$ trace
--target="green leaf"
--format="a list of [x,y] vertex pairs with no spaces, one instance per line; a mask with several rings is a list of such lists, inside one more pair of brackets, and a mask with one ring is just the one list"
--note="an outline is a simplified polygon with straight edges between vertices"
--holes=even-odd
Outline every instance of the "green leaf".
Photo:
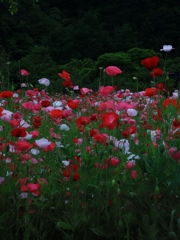
[[58,223],[57,221],[56,228],[56,229],[61,230],[61,229],[66,230],[72,230],[72,227],[67,223],[63,221],[59,221]]
[[102,226],[98,227],[95,227],[89,228],[95,235],[104,237],[105,235],[104,230]]

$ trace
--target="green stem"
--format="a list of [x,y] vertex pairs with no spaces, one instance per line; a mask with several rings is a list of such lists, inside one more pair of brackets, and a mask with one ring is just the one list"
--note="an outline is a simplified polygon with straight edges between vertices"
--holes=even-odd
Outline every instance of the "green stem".
[[114,81],[113,77],[113,75],[111,78],[112,82],[112,86],[114,86],[114,82],[113,79]]

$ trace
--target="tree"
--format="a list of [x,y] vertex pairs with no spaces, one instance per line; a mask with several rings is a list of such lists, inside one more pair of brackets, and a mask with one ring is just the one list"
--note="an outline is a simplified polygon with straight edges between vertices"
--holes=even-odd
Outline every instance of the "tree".
[[[17,13],[18,9],[18,6],[19,0],[1,0],[1,2],[9,3],[8,4],[9,7],[8,12],[9,10],[12,15],[14,15],[12,14]],[[35,2],[38,2],[38,0],[31,0],[32,2],[33,5]]]

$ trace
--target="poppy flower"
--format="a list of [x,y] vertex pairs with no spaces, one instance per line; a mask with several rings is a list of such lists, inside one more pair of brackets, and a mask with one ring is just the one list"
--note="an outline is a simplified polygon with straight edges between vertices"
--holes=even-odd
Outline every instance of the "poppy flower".
[[132,179],[136,179],[138,175],[136,170],[132,170],[131,173],[131,177]]
[[12,129],[10,133],[11,133],[11,136],[18,137],[25,137],[26,135],[26,128],[14,128],[16,129]]
[[69,100],[68,103],[68,107],[72,109],[74,109],[78,108],[79,102],[80,101],[73,100]]
[[107,87],[102,86],[99,91],[100,92],[100,96],[104,97],[109,95],[114,89],[114,87],[112,86],[105,86]]
[[107,165],[112,166],[116,166],[120,163],[119,159],[118,159],[115,157],[111,157],[106,160]]
[[150,72],[150,76],[153,78],[155,78],[162,75],[163,74],[163,70],[159,68],[155,68],[151,71],[153,72]]
[[175,160],[180,160],[180,153],[179,149],[175,148],[177,147],[173,147],[169,149],[168,152],[170,157]]
[[89,88],[81,88],[80,91],[81,94],[84,95],[85,95],[91,91]]
[[157,83],[155,86],[157,90],[162,90],[160,91],[166,90],[164,88],[164,84],[162,83]]
[[114,112],[107,112],[103,114],[102,119],[103,126],[109,129],[110,130],[112,130],[116,128],[117,126],[117,121],[119,117],[118,114],[117,114]]
[[108,135],[104,133],[98,133],[94,135],[93,138],[95,141],[100,143],[104,145],[107,145]]
[[62,117],[62,113],[64,112],[58,109],[56,109],[52,110],[49,114],[54,118],[58,118]]
[[163,103],[163,104],[165,110],[171,103],[172,106],[180,108],[180,104],[178,104],[178,100],[176,99],[166,99]]
[[26,151],[32,148],[34,146],[25,140],[19,140],[16,144],[15,142],[14,149],[17,150],[22,151]]
[[16,128],[20,125],[21,121],[20,119],[11,119],[13,120],[9,120],[11,121],[9,122],[11,126]]
[[63,70],[62,73],[58,73],[58,76],[62,78],[66,81],[70,81],[70,75],[67,71]]
[[21,75],[24,76],[28,76],[29,74],[25,69],[21,69],[20,72]]
[[13,96],[13,92],[9,91],[4,91],[0,93],[0,98],[11,98]]
[[51,85],[50,84],[50,83],[49,79],[46,78],[42,78],[38,80],[39,84],[47,86]]
[[80,178],[80,176],[78,170],[78,165],[76,164],[71,164],[67,166],[67,167],[63,172],[64,177],[68,178],[72,177],[72,180],[75,181],[79,180]]
[[153,57],[147,58],[141,61],[141,64],[148,69],[151,70],[155,68],[156,68],[157,65],[159,61],[159,57],[155,56]]
[[3,113],[2,113],[4,109],[1,107],[0,108],[0,117],[3,116]]
[[168,52],[172,50],[173,49],[175,49],[171,46],[173,45],[163,45],[163,49],[160,49],[160,51]]
[[119,68],[115,66],[108,66],[108,68],[107,66],[105,70],[107,74],[111,76],[115,76],[122,73],[122,70]]
[[99,133],[99,130],[97,129],[91,129],[93,130],[89,130],[89,133],[92,138],[93,136]]
[[49,142],[48,139],[44,138],[42,138],[38,140],[35,140],[36,145],[40,148],[44,148],[43,149],[47,147],[47,146],[51,144],[50,140]]
[[149,96],[150,97],[156,94],[157,94],[157,89],[155,88],[146,88],[144,94],[144,96]]
[[37,116],[33,118],[33,124],[35,128],[39,128],[41,124],[41,119],[43,119],[39,116]]
[[51,103],[47,100],[42,100],[41,103],[42,108],[43,107],[47,107],[51,105]]
[[122,136],[125,138],[127,138],[132,134],[136,133],[136,127],[134,126],[130,126],[128,127],[122,131]]
[[49,145],[44,148],[44,150],[45,152],[54,151],[54,150],[56,146],[56,144],[54,143],[50,143]]
[[72,88],[73,84],[71,81],[66,81],[61,84],[64,86],[70,88]]
[[80,116],[78,119],[77,117],[76,124],[78,127],[82,127],[82,126],[90,124],[91,120],[89,117],[84,116]]
[[37,183],[28,183],[27,185],[27,189],[33,194],[31,195],[38,196],[40,195],[40,190],[39,192],[40,187],[40,183],[39,182]]
[[173,124],[174,127],[180,127],[180,121],[178,119],[174,119]]

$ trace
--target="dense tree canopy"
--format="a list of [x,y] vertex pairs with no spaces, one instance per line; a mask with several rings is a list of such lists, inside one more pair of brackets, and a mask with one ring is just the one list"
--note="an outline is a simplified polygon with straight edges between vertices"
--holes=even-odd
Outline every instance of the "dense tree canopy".
[[[53,59],[59,63],[63,63],[68,61],[75,57],[81,59],[88,57],[95,59],[102,53],[109,52],[126,51],[133,47],[137,47],[153,49],[157,51],[161,48],[163,44],[171,44],[176,48],[175,55],[178,56],[180,52],[178,31],[180,23],[180,6],[178,0],[169,1],[164,0],[161,4],[154,0],[149,0],[145,1],[139,0],[135,1],[129,0],[121,2],[117,0],[113,1],[108,0],[102,1],[98,0],[89,2],[81,0],[58,1],[52,0],[37,0],[28,1],[20,0],[16,1],[12,0],[1,0],[0,5],[0,27],[1,35],[0,44],[5,48],[7,52],[11,53],[13,58],[20,58],[25,56],[34,45],[42,45],[49,48],[49,51]],[[18,12],[11,16],[7,9],[13,5],[17,5]]]

